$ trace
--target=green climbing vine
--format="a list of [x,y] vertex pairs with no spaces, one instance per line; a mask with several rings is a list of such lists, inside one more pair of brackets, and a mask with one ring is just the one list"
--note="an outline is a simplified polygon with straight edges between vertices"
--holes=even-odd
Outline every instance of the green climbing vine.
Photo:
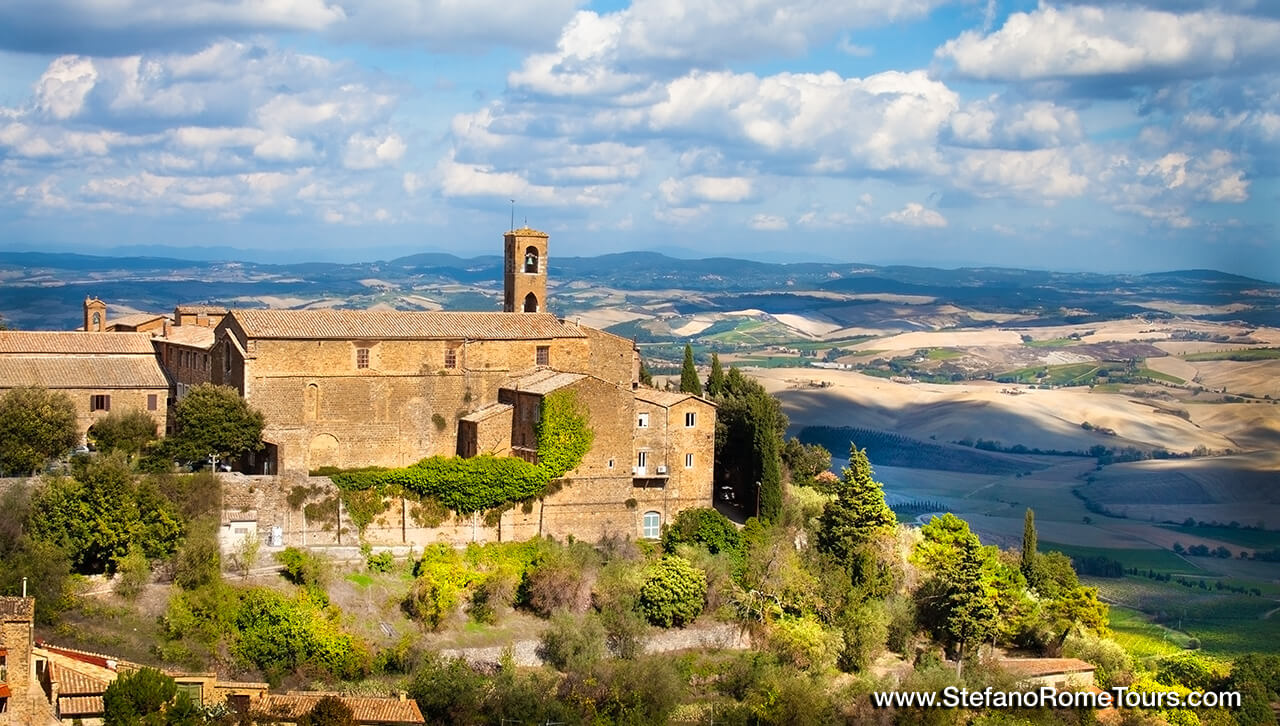
[[573,391],[555,391],[542,399],[539,422],[536,427],[539,463],[535,465],[518,458],[484,455],[468,458],[433,456],[406,467],[394,469],[369,468],[332,473],[330,478],[343,491],[374,491],[379,496],[396,493],[408,493],[420,498],[432,497],[453,511],[466,514],[537,498],[545,493],[551,483],[579,465],[592,444],[593,434],[587,414]]

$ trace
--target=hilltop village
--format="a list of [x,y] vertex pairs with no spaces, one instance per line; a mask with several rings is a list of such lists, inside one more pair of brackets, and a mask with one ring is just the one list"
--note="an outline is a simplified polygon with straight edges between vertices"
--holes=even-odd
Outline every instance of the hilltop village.
[[[716,406],[702,397],[639,385],[640,356],[631,340],[557,318],[547,310],[548,234],[524,227],[505,234],[504,310],[499,312],[226,309],[200,305],[178,305],[172,314],[132,314],[112,319],[103,300],[85,299],[83,329],[75,332],[0,331],[0,391],[28,385],[66,392],[75,404],[79,435],[112,411],[143,410],[172,432],[169,410],[195,386],[206,383],[233,387],[265,420],[262,450],[246,454],[233,468],[248,474],[300,476],[320,470],[407,466],[429,456],[514,456],[536,464],[536,424],[544,397],[565,391],[586,409],[594,441],[579,465],[564,475],[561,488],[541,501],[536,512],[509,514],[504,539],[571,535],[592,541],[606,535],[651,536],[684,508],[711,506]],[[269,541],[271,527],[289,528],[284,521],[260,521],[263,541]]]

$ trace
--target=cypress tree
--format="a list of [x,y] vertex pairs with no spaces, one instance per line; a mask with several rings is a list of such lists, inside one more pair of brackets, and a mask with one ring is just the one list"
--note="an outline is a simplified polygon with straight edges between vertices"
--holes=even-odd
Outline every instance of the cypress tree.
[[641,359],[640,362],[638,377],[641,384],[652,387],[653,385],[653,378],[651,373],[643,359]]
[[1028,507],[1024,516],[1024,530],[1022,540],[1021,563],[1020,568],[1023,574],[1030,582],[1033,578],[1034,566],[1037,551],[1037,535],[1034,520],[1034,511]]
[[725,379],[723,370],[717,353],[713,352],[711,362],[711,371],[707,383],[706,389],[708,396],[715,397],[723,396],[725,392]]
[[687,343],[685,348],[681,376],[680,391],[684,393],[691,393],[695,395],[702,395],[703,391],[701,382],[698,376],[694,362],[691,345]]

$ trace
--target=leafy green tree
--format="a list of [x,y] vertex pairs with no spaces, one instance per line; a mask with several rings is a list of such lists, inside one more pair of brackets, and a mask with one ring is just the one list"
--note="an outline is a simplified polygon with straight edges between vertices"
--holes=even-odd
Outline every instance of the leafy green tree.
[[21,387],[10,390],[0,397],[0,475],[25,476],[37,472],[51,459],[65,454],[76,444],[78,437],[74,404],[66,394],[37,387]]
[[822,472],[831,469],[831,454],[826,448],[819,444],[804,444],[794,437],[786,441],[781,451],[782,461],[791,475],[793,483],[806,484],[811,483],[815,477]]
[[120,451],[131,457],[138,455],[151,442],[157,438],[157,421],[144,411],[134,409],[124,412],[113,412],[106,417],[95,422],[88,430],[88,439],[101,451]]
[[690,393],[701,396],[703,392],[702,384],[697,373],[692,350],[691,345],[687,343],[684,350],[684,356],[681,375],[680,391],[686,393]]
[[642,358],[641,358],[638,376],[640,383],[646,386],[653,387],[654,383],[652,374]]
[[298,719],[297,726],[358,726],[353,711],[344,701],[334,696],[323,696],[309,712]]
[[652,624],[663,627],[682,626],[694,620],[703,610],[706,592],[706,575],[680,556],[666,555],[652,569],[650,575],[640,591],[639,608]]
[[959,674],[965,659],[973,654],[975,647],[988,638],[997,627],[998,611],[995,581],[998,567],[993,548],[983,547],[964,521],[948,513],[932,520],[921,529],[923,538],[915,554],[917,561],[931,571],[931,576],[917,592],[917,605],[921,623],[955,655]]
[[168,439],[171,454],[177,459],[190,462],[203,460],[211,455],[219,459],[229,459],[264,448],[261,438],[264,421],[262,413],[249,407],[246,401],[231,387],[202,384],[191,389],[186,396],[177,403],[174,410],[176,434]]
[[713,352],[711,359],[711,367],[709,377],[707,381],[706,390],[707,395],[713,398],[724,394],[725,386],[725,375],[717,352]]
[[167,722],[165,711],[171,707],[177,693],[176,683],[172,678],[153,668],[143,668],[137,671],[123,673],[109,684],[103,695],[104,726],[165,726]]
[[817,546],[819,550],[830,554],[857,578],[857,560],[864,556],[859,551],[875,537],[890,531],[896,526],[896,517],[885,502],[882,485],[873,479],[873,470],[864,450],[851,445],[849,466],[844,468],[841,480],[833,486],[836,496],[835,500],[827,503],[819,520]]
[[776,518],[781,510],[781,470],[780,453],[783,435],[789,423],[777,399],[770,395],[761,384],[731,367],[725,377],[723,394],[713,400],[717,403],[715,477],[719,486],[730,486],[746,498],[758,494],[760,517],[767,519]]
[[150,480],[136,478],[120,455],[94,457],[75,478],[56,478],[45,481],[34,497],[28,527],[33,537],[56,545],[69,554],[76,570],[85,574],[101,573],[113,568],[115,562],[126,556],[131,545],[138,544],[149,559],[163,559],[174,552],[183,534],[183,521],[172,503],[162,496]]
[[1046,614],[1053,619],[1058,636],[1058,646],[1062,644],[1070,634],[1079,630],[1089,631],[1101,635],[1107,635],[1109,631],[1109,606],[1098,599],[1098,591],[1096,587],[1076,586],[1048,602],[1045,606]]
[[692,508],[681,511],[665,529],[662,536],[662,543],[665,553],[674,554],[678,544],[699,544],[705,546],[712,555],[721,552],[737,552],[741,546],[741,540],[738,530],[729,519],[713,508]]
[[1035,563],[1037,552],[1037,534],[1034,519],[1034,510],[1027,508],[1024,517],[1024,527],[1021,552],[1021,570],[1024,576],[1030,581],[1034,576]]

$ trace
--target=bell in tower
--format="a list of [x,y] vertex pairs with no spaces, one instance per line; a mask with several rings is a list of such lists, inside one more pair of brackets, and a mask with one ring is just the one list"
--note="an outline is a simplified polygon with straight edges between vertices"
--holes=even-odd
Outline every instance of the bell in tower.
[[549,239],[548,234],[526,227],[507,232],[504,237],[505,246],[504,265],[504,312],[547,312],[546,290],[547,286],[547,248]]

